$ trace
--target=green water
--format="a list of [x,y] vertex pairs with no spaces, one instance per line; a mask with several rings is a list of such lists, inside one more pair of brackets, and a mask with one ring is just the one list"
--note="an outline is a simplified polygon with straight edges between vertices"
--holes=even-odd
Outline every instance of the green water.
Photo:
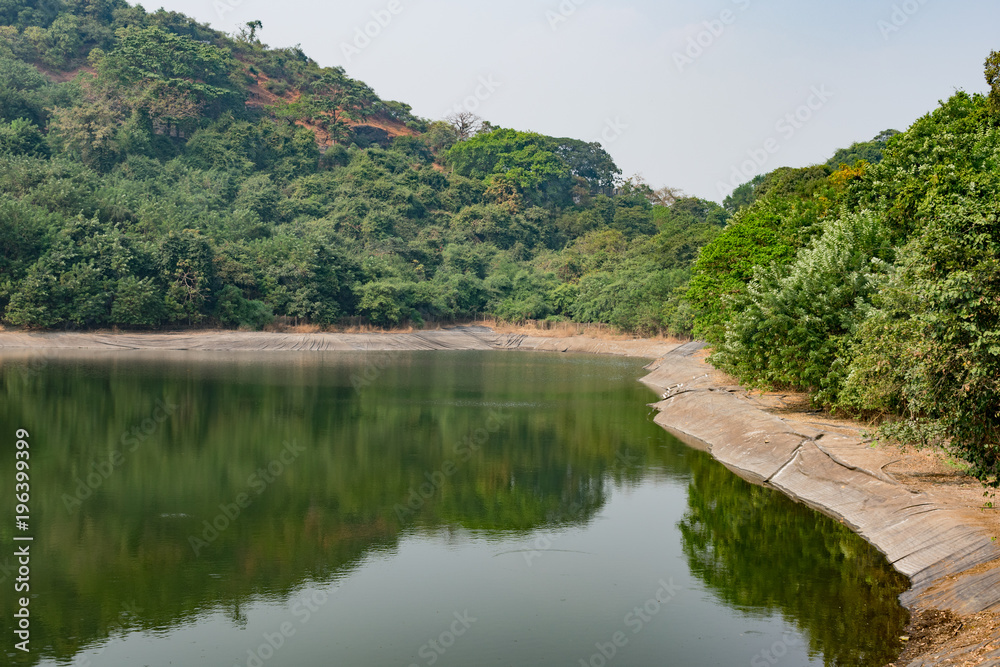
[[31,445],[30,654],[15,650],[14,511],[10,492],[0,507],[0,604],[8,663],[127,667],[174,665],[242,666],[524,665],[883,665],[897,655],[906,614],[895,598],[907,586],[877,552],[839,524],[767,490],[748,485],[701,452],[687,448],[652,423],[640,362],[611,358],[511,353],[227,354],[28,356],[0,354],[3,489],[13,486],[15,430],[27,429]]

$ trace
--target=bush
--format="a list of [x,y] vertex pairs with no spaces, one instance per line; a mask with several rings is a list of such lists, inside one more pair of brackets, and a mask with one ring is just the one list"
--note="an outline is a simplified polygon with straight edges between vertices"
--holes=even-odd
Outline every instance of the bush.
[[864,411],[892,411],[902,415],[913,432],[947,437],[950,449],[971,464],[971,473],[994,486],[1000,485],[1000,184],[996,176],[971,186],[969,195],[948,206],[939,206],[936,217],[903,249],[899,267],[879,302],[880,309],[859,332],[841,405]]
[[374,324],[378,326],[396,326],[408,320],[419,320],[419,315],[412,307],[415,288],[414,284],[398,280],[379,280],[358,286],[359,299],[358,308],[360,313],[365,316]]
[[0,123],[0,152],[6,152],[14,155],[45,156],[48,152],[43,134],[37,126],[30,121],[22,119],[16,119],[7,124]]
[[161,294],[162,288],[149,278],[140,279],[133,276],[127,276],[118,280],[110,315],[110,322],[117,325],[141,327],[155,327],[162,323],[166,317],[165,306]]
[[240,289],[232,285],[228,285],[219,292],[214,315],[217,319],[224,324],[246,329],[259,330],[274,321],[274,316],[270,307],[261,301],[253,300],[247,300]]
[[711,358],[712,362],[753,386],[784,386],[816,392],[835,392],[840,380],[830,372],[843,346],[871,310],[871,299],[880,286],[893,255],[884,227],[871,211],[847,215],[827,225],[826,230],[811,247],[801,250],[788,268],[772,267],[758,269],[745,294],[730,298],[729,309],[739,312],[727,326],[723,340]]

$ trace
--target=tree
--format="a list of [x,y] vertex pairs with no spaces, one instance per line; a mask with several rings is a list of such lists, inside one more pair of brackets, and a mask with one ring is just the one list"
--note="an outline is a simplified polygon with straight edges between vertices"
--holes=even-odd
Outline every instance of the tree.
[[443,121],[437,121],[430,124],[426,133],[423,134],[421,138],[427,143],[428,147],[433,153],[438,154],[446,151],[459,141],[459,136],[457,132],[451,124]]
[[219,292],[214,316],[224,324],[258,330],[273,321],[273,314],[268,306],[260,301],[246,299],[240,289],[232,285],[228,285]]
[[687,293],[687,298],[697,311],[695,334],[713,342],[719,342],[724,335],[725,325],[734,314],[731,298],[745,292],[746,286],[752,278],[756,266],[769,266],[773,263],[785,263],[794,256],[794,248],[780,231],[782,218],[779,204],[772,201],[762,201],[738,212],[719,236],[701,250]]
[[448,115],[445,120],[450,124],[455,131],[458,141],[465,141],[471,138],[477,134],[482,125],[482,119],[478,116],[471,112],[462,110]]
[[245,41],[252,43],[257,42],[256,34],[257,30],[262,29],[262,22],[259,20],[254,20],[245,23],[245,31],[241,28],[241,38],[246,37]]
[[234,80],[238,65],[229,50],[178,35],[155,26],[148,27],[131,26],[117,30],[118,42],[98,63],[98,83],[111,90],[122,89],[113,94],[131,109],[141,109],[168,126],[172,124],[184,124],[203,113],[215,118],[227,108],[240,108],[244,96]]
[[985,65],[985,71],[986,79],[990,87],[989,99],[994,113],[1000,114],[1000,52],[994,50],[987,59]]
[[44,136],[37,126],[29,120],[21,119],[16,119],[7,124],[0,123],[0,152],[7,152],[17,155],[43,156],[47,154],[47,148],[44,140]]
[[[129,287],[144,286],[148,294],[153,283],[142,281],[152,264],[144,247],[126,235],[115,226],[79,216],[63,224],[49,250],[37,260],[11,296],[6,315],[14,324],[36,327],[50,327],[59,325],[100,326],[110,323],[112,303],[118,284],[125,289],[126,299],[135,294]],[[160,298],[159,285],[154,293]]]
[[861,142],[852,144],[849,148],[839,149],[826,164],[835,169],[843,165],[852,166],[861,161],[872,164],[876,164],[881,161],[889,140],[900,132],[891,129],[883,131],[869,142]]
[[48,117],[47,107],[53,106],[54,85],[34,67],[17,59],[0,57],[0,121],[10,121],[20,119],[30,120],[40,127],[44,126]]
[[788,267],[758,267],[746,293],[735,305],[737,313],[727,326],[724,337],[713,356],[713,362],[749,385],[790,387],[811,392],[822,400],[822,393],[836,396],[842,378],[838,376],[834,362],[860,324],[870,314],[872,299],[879,289],[894,257],[885,226],[872,212],[847,215],[827,225],[825,232],[812,246],[802,249]]
[[138,278],[132,274],[121,278],[116,282],[109,320],[111,324],[133,327],[154,327],[162,323],[166,316],[164,300],[161,295],[161,286],[150,277]]
[[53,111],[50,126],[50,135],[53,145],[60,151],[78,159],[88,166],[98,171],[108,171],[117,163],[121,156],[121,149],[118,139],[118,133],[127,118],[126,110],[119,104],[85,87],[86,95],[84,101],[76,106],[59,108]]
[[552,150],[550,140],[542,135],[506,129],[498,129],[487,134],[480,134],[466,141],[458,143],[448,151],[447,158],[458,174],[490,182],[494,177],[502,177],[517,187],[518,191],[537,203],[559,204],[564,205],[572,201],[572,189],[575,182],[570,166]]
[[588,142],[567,138],[550,138],[545,141],[548,148],[568,165],[573,175],[584,180],[589,191],[594,194],[601,193],[611,195],[618,182],[621,171],[599,142]]
[[723,202],[723,206],[729,214],[734,214],[743,208],[748,207],[756,201],[757,189],[764,180],[764,174],[759,174],[749,181],[738,186],[731,194],[727,196]]
[[310,85],[311,93],[303,93],[297,100],[290,102],[279,99],[272,108],[278,116],[293,122],[306,122],[317,126],[327,134],[333,143],[345,143],[350,136],[350,127],[346,121],[356,121],[370,112],[372,106],[377,98],[367,86],[346,76],[342,67],[324,69],[318,79]]
[[400,324],[409,319],[416,319],[417,313],[412,307],[414,292],[414,284],[397,280],[378,280],[358,286],[359,299],[358,308],[372,323],[378,326],[394,326]]
[[214,277],[213,254],[212,249],[207,240],[194,230],[185,230],[179,233],[171,233],[162,240],[158,254],[161,280],[167,285],[165,300],[168,316],[172,322],[185,321],[189,324],[199,323],[205,316],[204,309],[211,294],[210,286]]

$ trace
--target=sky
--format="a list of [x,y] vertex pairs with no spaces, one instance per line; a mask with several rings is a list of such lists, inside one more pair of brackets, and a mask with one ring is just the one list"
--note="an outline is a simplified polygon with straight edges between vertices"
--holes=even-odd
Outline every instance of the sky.
[[652,187],[666,186],[719,202],[738,184],[781,166],[799,167],[824,162],[839,148],[871,139],[884,129],[904,130],[956,91],[985,92],[984,61],[991,51],[1000,49],[1000,2],[989,0],[846,0],[831,2],[779,0],[506,0],[499,2],[452,0],[165,0],[140,3],[146,8],[179,11],[232,35],[247,21],[261,20],[260,40],[273,47],[299,46],[322,66],[340,66],[386,99],[409,103],[417,116],[437,121],[456,110],[470,110],[495,125],[601,143],[628,177],[639,173]]

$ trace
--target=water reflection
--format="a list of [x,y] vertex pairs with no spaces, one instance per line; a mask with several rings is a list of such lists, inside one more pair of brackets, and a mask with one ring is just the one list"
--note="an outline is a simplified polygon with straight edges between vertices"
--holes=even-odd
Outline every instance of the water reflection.
[[[32,655],[8,655],[21,664],[47,657],[67,662],[80,652],[131,631],[169,634],[220,611],[236,629],[246,627],[255,605],[284,602],[318,582],[332,586],[376,562],[389,563],[407,536],[428,535],[447,546],[447,538],[515,540],[537,532],[587,526],[606,506],[615,489],[636,488],[649,481],[691,488],[679,535],[691,569],[723,602],[749,614],[781,613],[800,627],[829,664],[881,664],[877,644],[899,634],[905,614],[894,601],[903,584],[874,551],[846,530],[769,492],[747,486],[701,453],[686,448],[641,417],[650,394],[635,382],[640,364],[630,360],[478,353],[245,356],[192,354],[154,359],[141,355],[49,357],[43,365],[5,354],[0,367],[3,395],[0,418],[6,432],[20,427],[32,430],[33,518],[37,555],[32,575]],[[8,636],[15,598],[3,594],[0,606]],[[12,475],[12,460],[5,456],[0,475]]]
[[894,660],[902,650],[899,635],[909,616],[895,598],[909,586],[905,577],[885,566],[885,557],[842,525],[832,521],[774,491],[753,486],[705,457],[690,457],[692,476],[688,493],[688,510],[679,526],[689,567],[721,601],[750,615],[778,612],[806,634],[811,654],[823,656],[826,665],[881,665]]

